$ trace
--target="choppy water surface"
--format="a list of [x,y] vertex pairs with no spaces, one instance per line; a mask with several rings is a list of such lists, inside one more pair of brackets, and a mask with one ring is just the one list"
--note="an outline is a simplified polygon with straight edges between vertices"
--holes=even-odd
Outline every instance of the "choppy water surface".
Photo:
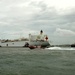
[[69,48],[53,47],[49,47],[51,48],[41,49],[35,49],[31,50],[27,48],[0,48],[0,75],[74,75],[75,73],[75,49],[73,48]]

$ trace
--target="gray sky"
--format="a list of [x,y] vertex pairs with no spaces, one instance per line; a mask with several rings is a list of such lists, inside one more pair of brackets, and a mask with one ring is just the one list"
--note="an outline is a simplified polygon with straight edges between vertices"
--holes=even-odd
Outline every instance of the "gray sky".
[[12,39],[24,37],[28,37],[29,32],[30,33],[35,34],[39,34],[39,31],[42,29],[44,32],[44,34],[48,34],[49,38],[49,39],[51,42],[51,44],[70,44],[75,43],[75,0],[0,0],[0,39]]

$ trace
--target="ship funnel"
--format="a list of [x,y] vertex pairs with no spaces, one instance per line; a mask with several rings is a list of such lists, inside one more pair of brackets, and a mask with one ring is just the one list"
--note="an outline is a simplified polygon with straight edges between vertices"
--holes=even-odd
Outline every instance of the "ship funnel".
[[43,34],[43,31],[41,29],[40,34]]

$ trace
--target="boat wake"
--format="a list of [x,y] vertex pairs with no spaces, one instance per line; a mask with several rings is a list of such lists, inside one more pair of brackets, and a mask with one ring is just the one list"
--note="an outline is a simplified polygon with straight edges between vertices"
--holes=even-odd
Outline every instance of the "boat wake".
[[67,47],[48,47],[50,48],[46,48],[44,49],[51,50],[75,50],[75,48]]

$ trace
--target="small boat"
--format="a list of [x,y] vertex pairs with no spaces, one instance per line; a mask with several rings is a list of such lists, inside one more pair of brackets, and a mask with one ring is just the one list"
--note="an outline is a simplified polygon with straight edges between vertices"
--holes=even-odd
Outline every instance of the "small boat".
[[75,44],[72,44],[71,47],[75,47]]

